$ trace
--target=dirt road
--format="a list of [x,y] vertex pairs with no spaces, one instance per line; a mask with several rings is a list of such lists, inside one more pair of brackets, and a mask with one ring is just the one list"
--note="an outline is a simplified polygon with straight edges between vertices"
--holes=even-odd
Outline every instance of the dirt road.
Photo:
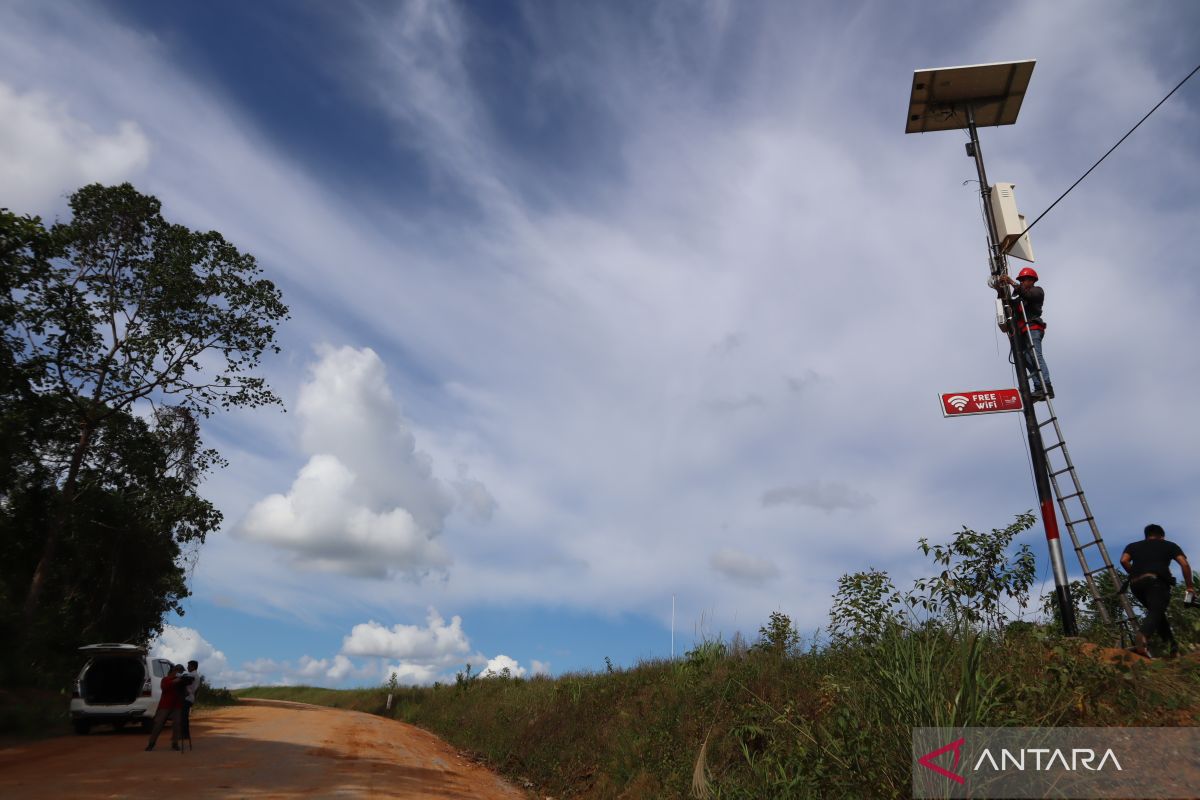
[[443,798],[447,800],[524,800],[525,794],[485,769],[459,756],[453,748],[433,735],[412,726],[366,714],[298,704],[269,701],[250,701],[231,707],[203,711],[192,719],[194,750],[182,753],[171,751],[169,731],[165,731],[154,752],[144,752],[146,736],[131,732],[115,733],[105,726],[88,736],[59,738],[0,749],[0,797],[36,800],[43,798],[172,798]]

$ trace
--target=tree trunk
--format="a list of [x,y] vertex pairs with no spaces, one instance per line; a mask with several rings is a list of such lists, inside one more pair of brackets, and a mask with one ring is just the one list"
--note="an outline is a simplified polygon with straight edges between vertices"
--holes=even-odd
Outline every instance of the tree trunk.
[[93,434],[93,425],[90,421],[81,426],[80,438],[75,447],[67,475],[54,510],[50,518],[42,554],[32,576],[23,609],[23,620],[27,630],[31,629],[36,614],[40,605],[41,597],[48,575],[57,555],[58,544],[67,523],[74,502],[78,475]]

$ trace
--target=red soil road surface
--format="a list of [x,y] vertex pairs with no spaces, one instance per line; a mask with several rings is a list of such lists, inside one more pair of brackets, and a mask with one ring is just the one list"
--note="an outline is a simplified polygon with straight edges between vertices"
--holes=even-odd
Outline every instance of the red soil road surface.
[[170,750],[170,731],[165,729],[154,752],[144,752],[147,736],[131,732],[111,733],[108,725],[87,736],[65,737],[0,748],[0,797],[36,800],[43,798],[172,798],[431,798],[447,800],[524,800],[527,795],[464,757],[434,735],[410,725],[362,713],[273,701],[244,701],[236,706],[201,711],[192,717],[193,751],[181,753]]

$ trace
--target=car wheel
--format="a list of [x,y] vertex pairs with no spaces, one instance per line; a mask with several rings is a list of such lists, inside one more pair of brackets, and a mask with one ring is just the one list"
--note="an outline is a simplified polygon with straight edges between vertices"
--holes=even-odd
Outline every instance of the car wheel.
[[87,735],[90,730],[90,721],[83,719],[77,719],[72,722],[75,733],[79,735]]

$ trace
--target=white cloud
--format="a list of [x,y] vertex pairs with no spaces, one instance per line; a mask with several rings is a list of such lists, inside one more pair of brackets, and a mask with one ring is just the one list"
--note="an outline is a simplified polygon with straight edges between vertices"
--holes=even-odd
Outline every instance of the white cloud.
[[231,688],[241,688],[254,685],[314,685],[328,687],[343,687],[353,685],[376,685],[381,681],[378,663],[371,661],[357,664],[346,656],[338,654],[330,658],[315,658],[305,654],[294,662],[284,659],[259,658],[244,662],[239,669],[231,669],[224,672],[225,685]]
[[711,566],[720,573],[736,581],[740,581],[751,585],[755,585],[779,575],[779,570],[775,563],[766,559],[755,557],[731,548],[725,548],[713,554],[710,560]]
[[216,686],[228,686],[229,672],[228,660],[223,652],[217,649],[194,629],[182,626],[165,625],[162,633],[151,642],[151,652],[156,656],[168,659],[177,664],[186,664],[194,659],[199,662],[201,673],[205,675],[210,684]]
[[550,675],[550,663],[540,661],[532,658],[530,670],[533,675]]
[[306,655],[301,658],[296,672],[307,678],[325,678],[336,684],[340,684],[352,677],[364,677],[373,676],[376,671],[371,667],[356,667],[352,661],[344,655],[338,654],[331,658],[316,659]]
[[146,168],[150,155],[150,145],[139,124],[129,120],[121,121],[112,133],[97,132],[85,121],[73,115],[64,103],[41,91],[20,93],[0,80],[0,184],[4,191],[0,203],[18,212],[43,211],[60,195],[89,182],[112,183],[131,178]]
[[[253,505],[238,529],[239,535],[284,549],[298,564],[312,568],[378,578],[398,573],[416,576],[448,566],[450,559],[436,539],[454,502],[449,488],[434,476],[430,457],[416,448],[415,438],[387,384],[383,363],[372,349],[321,347],[309,380],[301,387],[297,408],[303,445],[312,455],[286,494],[273,494]],[[486,518],[495,504],[483,483],[460,479],[456,486],[475,516]]]
[[509,677],[524,677],[528,671],[515,660],[506,655],[502,654],[488,660],[486,667],[480,671],[480,677],[498,677],[504,675],[506,670]]
[[[398,624],[388,627],[372,621],[354,626],[343,641],[342,654],[358,658],[387,660],[378,669],[379,680],[386,682],[393,673],[401,684],[427,685],[439,680],[448,682],[469,663],[475,665],[475,674],[480,676],[499,675],[507,668],[512,677],[523,677],[530,672],[515,659],[503,654],[491,657],[472,650],[460,616],[453,616],[448,624],[435,608],[429,608],[425,626]],[[534,661],[534,673],[547,672],[550,665]]]
[[[196,652],[203,654],[202,668],[214,683],[235,688],[251,685],[289,685],[304,684],[330,686],[385,685],[394,674],[401,685],[428,685],[437,681],[448,682],[469,663],[477,666],[475,675],[499,676],[506,667],[513,677],[524,677],[531,672],[510,656],[502,654],[490,657],[472,650],[460,616],[454,616],[448,624],[435,609],[429,608],[425,626],[398,624],[388,627],[372,621],[354,626],[343,640],[341,651],[331,657],[302,656],[297,660],[262,658],[245,661],[238,670],[230,668],[221,654],[216,652],[193,631],[172,631],[169,642],[204,642],[201,646],[188,649],[177,646],[162,652],[174,654]],[[533,661],[532,674],[549,674],[549,664]]]
[[182,664],[194,659],[199,662],[199,668],[209,685],[234,689],[254,685],[291,685],[302,684],[335,686],[366,682],[377,682],[379,666],[372,662],[357,665],[345,655],[338,654],[330,658],[317,659],[307,655],[301,656],[296,662],[267,658],[257,658],[243,662],[240,667],[232,667],[223,651],[217,649],[195,630],[187,627],[167,625],[161,635],[151,643],[151,651],[154,655]]
[[389,658],[440,663],[465,655],[469,652],[470,644],[462,628],[462,619],[458,616],[452,617],[448,625],[435,609],[429,608],[426,627],[398,624],[388,628],[373,621],[354,626],[350,634],[343,639],[342,651],[349,655]]
[[393,674],[400,685],[429,685],[440,679],[446,679],[446,675],[444,669],[431,665],[408,662],[399,662],[385,666],[382,671],[385,677],[385,684]]

